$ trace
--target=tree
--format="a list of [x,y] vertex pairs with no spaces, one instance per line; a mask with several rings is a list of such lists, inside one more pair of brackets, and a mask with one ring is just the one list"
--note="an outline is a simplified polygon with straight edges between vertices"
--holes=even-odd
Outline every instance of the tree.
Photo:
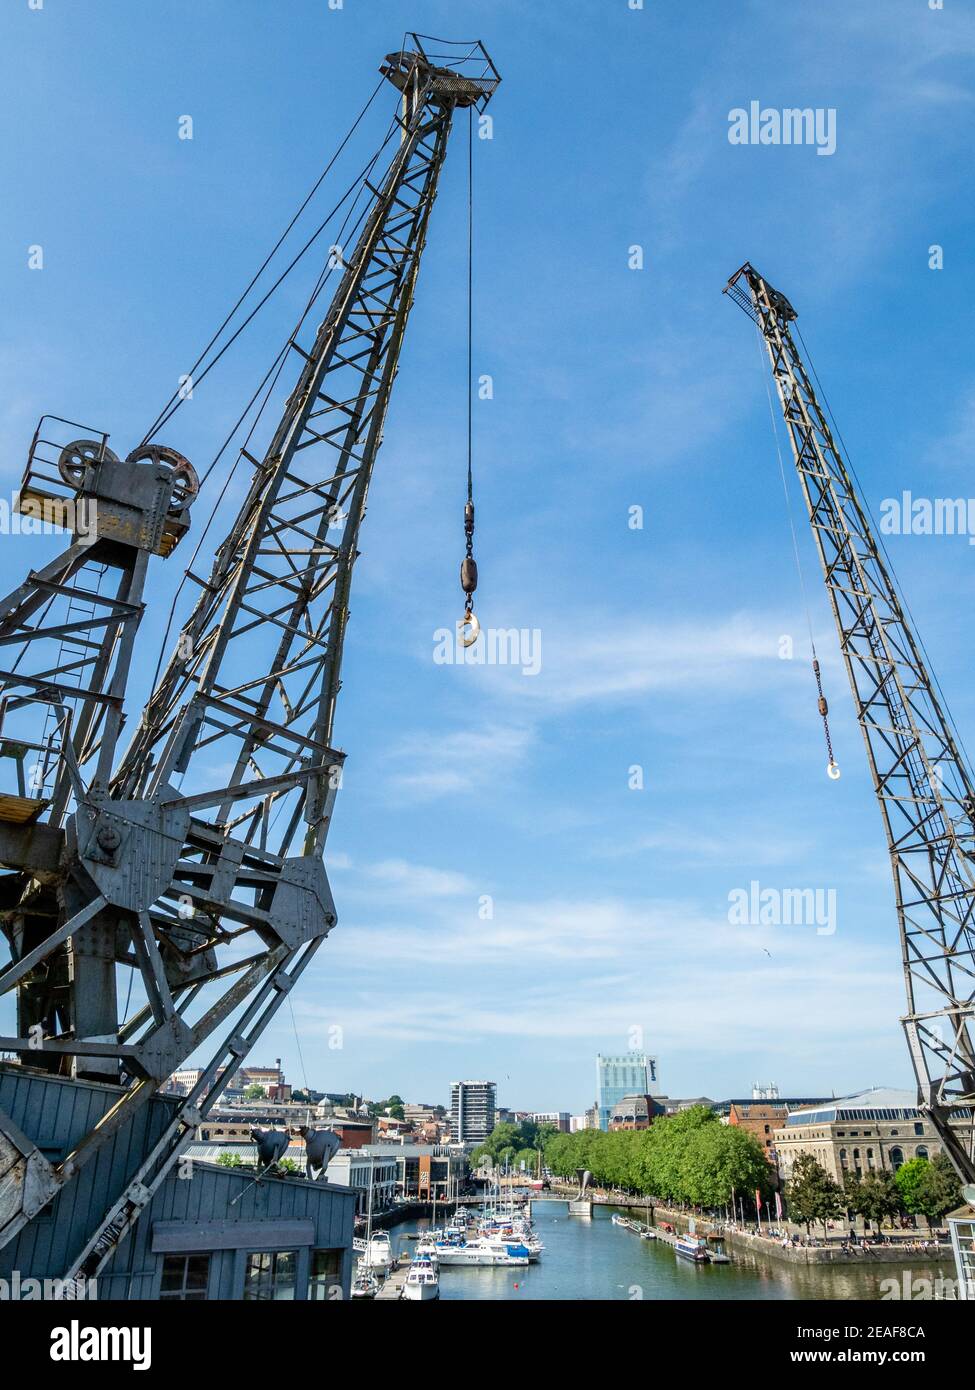
[[491,1134],[485,1142],[485,1147],[495,1160],[503,1149],[515,1147],[520,1138],[518,1126],[510,1122],[501,1122],[496,1124]]
[[575,1163],[575,1147],[574,1141],[578,1135],[555,1133],[546,1140],[544,1151],[544,1161],[554,1174],[561,1177],[568,1177],[573,1174]]
[[905,1163],[897,1172],[895,1180],[904,1208],[913,1215],[923,1216],[930,1231],[933,1222],[939,1222],[944,1215],[962,1202],[959,1180],[950,1162],[944,1154],[937,1154],[933,1161],[925,1158],[914,1158]]
[[700,1127],[691,1133],[684,1147],[679,1169],[682,1187],[687,1199],[696,1205],[712,1208],[728,1205],[732,1200],[732,1192],[767,1193],[772,1189],[772,1175],[761,1144],[751,1135],[737,1127],[715,1124]]
[[844,1174],[843,1191],[846,1210],[849,1216],[854,1216],[860,1211],[860,1201],[861,1177],[858,1171],[852,1170]]
[[913,1216],[923,1215],[921,1193],[925,1174],[931,1163],[927,1158],[915,1157],[904,1163],[896,1172],[895,1179],[904,1209]]
[[806,1226],[807,1234],[811,1223],[819,1221],[822,1225],[825,1238],[828,1221],[840,1215],[844,1208],[844,1196],[839,1186],[818,1162],[812,1154],[800,1153],[795,1162],[785,1192],[790,1219]]
[[244,1093],[245,1098],[252,1100],[264,1098],[266,1094],[265,1090],[259,1083],[251,1083],[246,1089]]
[[687,1147],[695,1144],[700,1138],[699,1131],[717,1124],[717,1117],[707,1106],[694,1106],[673,1116],[657,1120],[643,1133],[639,1164],[641,1190],[672,1201],[683,1202],[692,1200],[686,1186],[687,1174],[682,1172],[682,1165],[688,1163]]
[[384,1100],[369,1102],[368,1109],[371,1116],[388,1116],[395,1119],[401,1120],[405,1119],[404,1105],[401,1097],[396,1093]]
[[554,1135],[558,1135],[560,1132],[555,1125],[546,1122],[538,1125],[534,1144],[530,1147],[540,1150],[544,1153],[546,1146]]
[[851,1207],[878,1228],[898,1215],[903,1207],[900,1190],[893,1174],[879,1171],[868,1171],[848,1193]]

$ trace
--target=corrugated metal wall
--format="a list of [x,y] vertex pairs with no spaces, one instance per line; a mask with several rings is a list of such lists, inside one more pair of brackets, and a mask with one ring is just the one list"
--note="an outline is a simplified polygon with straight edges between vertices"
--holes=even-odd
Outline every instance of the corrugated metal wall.
[[[194,1163],[188,1176],[171,1173],[99,1279],[98,1298],[157,1298],[162,1258],[152,1252],[152,1227],[155,1221],[224,1222],[247,1223],[297,1218],[311,1221],[316,1229],[312,1249],[343,1249],[342,1282],[346,1294],[351,1280],[351,1249],[355,1194],[332,1186],[288,1179],[266,1179],[256,1186],[251,1175]],[[83,1246],[94,1221],[113,1203],[163,1130],[175,1102],[156,1096],[113,1136],[41,1215],[0,1251],[0,1277],[8,1278],[15,1269],[24,1278],[60,1278]],[[67,1154],[113,1105],[122,1091],[114,1087],[53,1077],[14,1066],[0,1066],[0,1106],[52,1161]],[[225,1299],[241,1296],[245,1251],[216,1252],[211,1259],[210,1296]],[[299,1256],[298,1293],[303,1298],[307,1284],[308,1250]]]

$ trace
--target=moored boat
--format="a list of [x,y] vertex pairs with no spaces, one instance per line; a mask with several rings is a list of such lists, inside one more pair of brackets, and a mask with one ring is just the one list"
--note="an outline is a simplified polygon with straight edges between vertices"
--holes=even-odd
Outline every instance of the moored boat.
[[402,1289],[402,1298],[411,1301],[431,1301],[440,1297],[439,1275],[437,1265],[430,1255],[418,1251],[412,1262]]
[[384,1231],[380,1231],[373,1234],[365,1241],[359,1263],[364,1264],[367,1269],[374,1271],[388,1272],[395,1263],[389,1235]]
[[678,1236],[675,1240],[673,1246],[676,1256],[698,1263],[708,1263],[710,1258],[706,1243],[697,1236]]
[[350,1291],[352,1299],[368,1299],[375,1298],[381,1287],[380,1281],[374,1273],[366,1267],[359,1261]]
[[530,1255],[527,1247],[520,1243],[476,1237],[471,1239],[451,1242],[437,1242],[435,1248],[440,1267],[477,1266],[523,1266],[529,1263]]

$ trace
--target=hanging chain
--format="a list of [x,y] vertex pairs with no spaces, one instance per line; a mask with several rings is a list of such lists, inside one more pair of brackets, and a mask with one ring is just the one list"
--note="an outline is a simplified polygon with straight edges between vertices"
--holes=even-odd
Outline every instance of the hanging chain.
[[478,581],[477,567],[473,552],[475,513],[473,497],[473,451],[472,446],[473,424],[473,152],[473,107],[469,107],[468,177],[468,271],[467,376],[467,498],[464,510],[465,554],[460,570],[461,587],[465,597],[464,617],[458,625],[462,645],[467,647],[476,643],[480,630],[479,623],[473,612],[473,597]]
[[818,692],[818,709],[823,721],[825,738],[828,756],[827,773],[831,779],[836,780],[841,776],[839,767],[835,762],[828,719],[828,704],[824,694],[821,679],[819,663],[813,647],[813,654],[812,665]]

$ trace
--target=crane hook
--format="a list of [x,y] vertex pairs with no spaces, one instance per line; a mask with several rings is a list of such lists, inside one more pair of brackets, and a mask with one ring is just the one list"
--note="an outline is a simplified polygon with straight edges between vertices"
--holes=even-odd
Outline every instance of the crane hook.
[[465,595],[465,611],[463,619],[458,623],[458,630],[461,643],[465,648],[474,645],[480,633],[480,625],[473,612],[473,594],[477,587],[478,578],[477,565],[473,555],[474,503],[469,499],[465,504],[464,523],[466,546],[466,553],[460,568],[461,587]]

